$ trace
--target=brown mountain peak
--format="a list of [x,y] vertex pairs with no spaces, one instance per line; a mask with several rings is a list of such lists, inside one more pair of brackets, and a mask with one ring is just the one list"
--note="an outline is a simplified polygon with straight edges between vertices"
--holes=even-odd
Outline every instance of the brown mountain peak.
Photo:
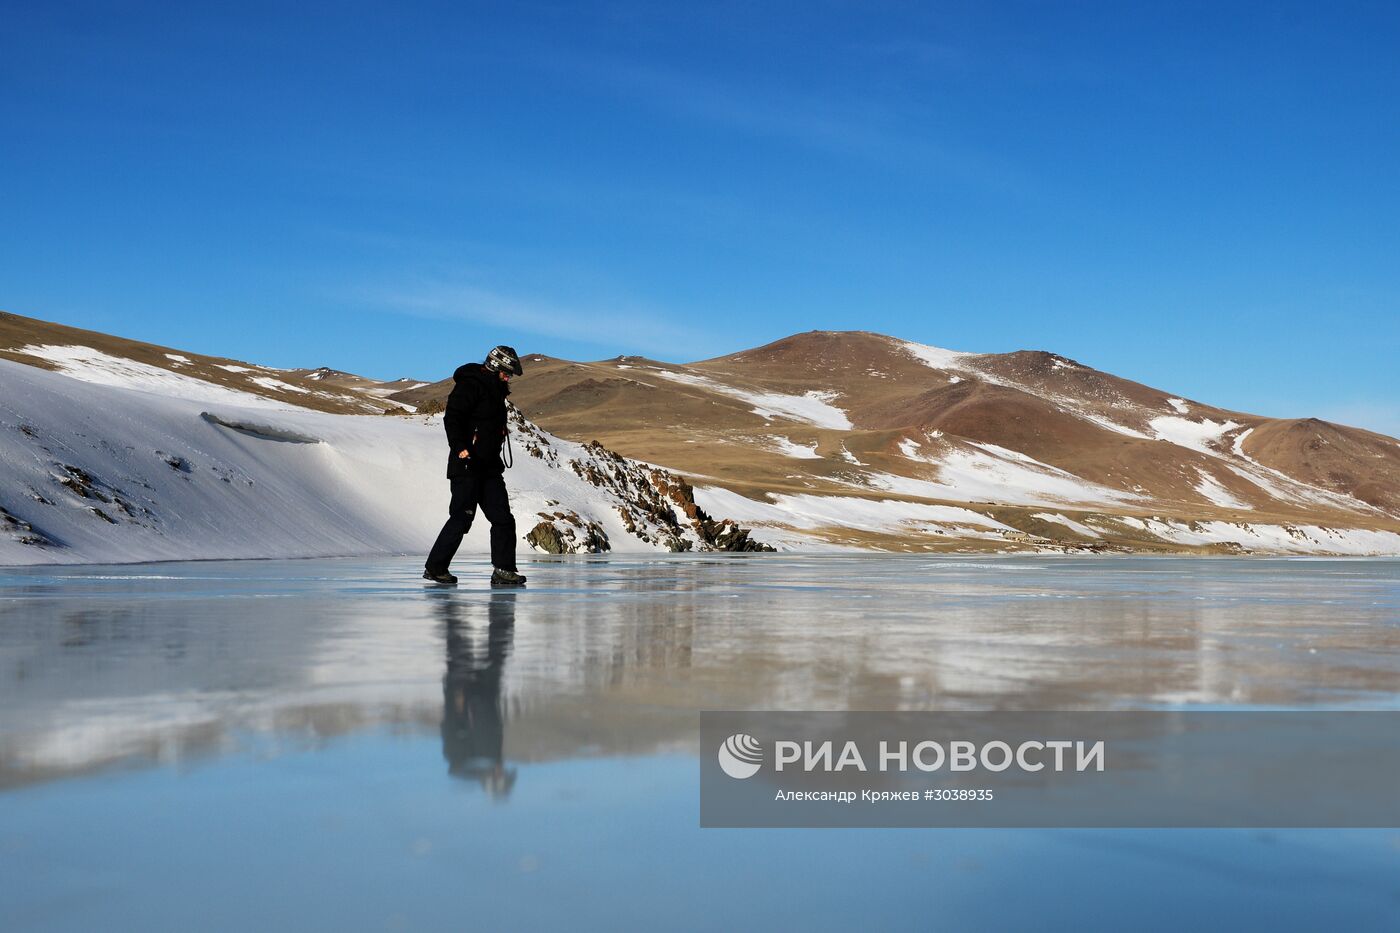
[[882,352],[888,352],[889,345],[894,342],[893,338],[867,331],[832,331],[814,330],[791,335],[763,345],[723,356],[700,361],[703,365],[734,360],[741,361],[787,360],[845,354],[861,348],[880,347]]

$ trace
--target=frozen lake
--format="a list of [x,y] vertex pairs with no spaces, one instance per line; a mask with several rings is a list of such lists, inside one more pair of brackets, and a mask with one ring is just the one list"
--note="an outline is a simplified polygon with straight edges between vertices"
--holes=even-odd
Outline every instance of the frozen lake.
[[482,563],[458,562],[458,589],[425,588],[416,559],[227,562],[0,570],[0,915],[7,930],[568,928],[967,928],[1071,926],[1092,929],[1295,927],[1392,930],[1400,911],[1400,831],[1199,831],[705,830],[698,829],[698,709],[1109,709],[1171,706],[1395,708],[1400,702],[1400,562],[1379,560],[971,558],[683,554],[664,558],[573,558],[527,562],[528,590],[490,592]]

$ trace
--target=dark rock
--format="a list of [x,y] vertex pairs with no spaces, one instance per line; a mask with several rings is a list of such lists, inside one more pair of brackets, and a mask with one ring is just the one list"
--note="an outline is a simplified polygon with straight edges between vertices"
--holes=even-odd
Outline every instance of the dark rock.
[[596,440],[584,445],[586,457],[570,461],[570,465],[578,476],[593,485],[612,492],[624,503],[617,508],[626,530],[644,542],[657,543],[674,552],[689,551],[698,544],[700,551],[771,551],[775,549],[751,540],[748,532],[731,521],[715,521],[695,504],[692,486],[682,478],[664,469],[637,464],[608,449]]
[[533,547],[543,552],[555,554],[580,553],[603,553],[612,550],[605,531],[598,523],[584,520],[574,512],[549,514],[540,513],[543,519],[525,536],[525,540]]
[[526,541],[539,550],[547,553],[556,554],[567,553],[561,537],[553,525],[547,521],[540,521],[526,536]]
[[81,468],[65,464],[59,464],[68,475],[58,479],[58,482],[79,497],[85,499],[95,499],[102,502],[109,502],[110,498],[98,488],[98,481],[90,474]]

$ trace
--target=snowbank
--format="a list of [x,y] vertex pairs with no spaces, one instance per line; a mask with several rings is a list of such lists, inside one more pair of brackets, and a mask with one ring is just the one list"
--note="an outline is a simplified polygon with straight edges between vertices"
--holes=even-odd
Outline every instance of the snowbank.
[[[0,359],[0,564],[69,563],[426,553],[447,507],[446,446],[440,418],[339,415],[268,405],[256,397],[227,390],[214,397],[169,397],[155,392],[172,386],[144,384],[143,391],[94,383]],[[623,526],[615,495],[580,478],[569,464],[584,448],[540,433],[553,452],[549,458],[519,454],[507,479],[521,536],[539,520],[535,513],[565,508],[603,526],[615,551],[655,551]],[[464,543],[464,553],[488,552],[488,525],[482,520]]]

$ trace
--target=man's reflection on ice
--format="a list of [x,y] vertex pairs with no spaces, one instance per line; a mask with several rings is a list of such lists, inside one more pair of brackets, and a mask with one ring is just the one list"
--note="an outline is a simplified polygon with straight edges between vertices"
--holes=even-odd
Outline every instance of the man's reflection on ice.
[[477,781],[494,799],[506,800],[516,780],[516,769],[505,767],[503,758],[504,716],[501,688],[505,662],[513,644],[516,592],[493,591],[487,606],[488,625],[484,633],[466,620],[466,605],[453,593],[443,593],[438,607],[445,623],[446,671],[444,678],[444,707],[441,728],[443,751],[451,775]]

